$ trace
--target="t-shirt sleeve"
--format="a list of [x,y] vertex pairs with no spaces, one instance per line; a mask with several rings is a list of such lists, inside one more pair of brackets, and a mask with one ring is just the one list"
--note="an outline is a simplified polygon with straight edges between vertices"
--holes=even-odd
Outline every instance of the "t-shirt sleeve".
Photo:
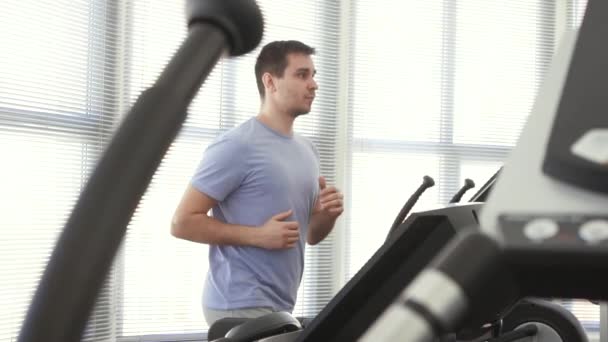
[[240,186],[244,179],[246,174],[246,170],[244,166],[245,152],[246,145],[234,139],[222,139],[222,140],[212,143],[206,150],[200,163],[191,181],[193,187],[218,201],[222,201],[232,192]]

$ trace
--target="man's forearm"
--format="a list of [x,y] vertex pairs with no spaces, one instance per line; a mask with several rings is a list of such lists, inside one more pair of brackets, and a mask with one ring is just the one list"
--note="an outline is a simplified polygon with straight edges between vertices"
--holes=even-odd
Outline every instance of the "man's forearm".
[[176,237],[195,242],[218,245],[240,245],[259,246],[259,237],[258,230],[254,227],[239,225],[228,224],[220,221],[205,214],[193,214],[183,218],[173,220],[171,232]]
[[318,214],[312,214],[308,229],[307,237],[307,241],[309,245],[314,245],[320,242],[327,237],[332,230],[335,224],[337,218],[335,217],[333,218]]

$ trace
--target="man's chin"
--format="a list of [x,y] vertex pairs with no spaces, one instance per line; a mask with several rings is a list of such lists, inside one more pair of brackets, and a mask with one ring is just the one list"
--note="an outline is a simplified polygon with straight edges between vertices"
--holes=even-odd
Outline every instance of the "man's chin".
[[307,109],[302,109],[294,111],[293,116],[296,117],[310,113],[311,109],[309,108]]

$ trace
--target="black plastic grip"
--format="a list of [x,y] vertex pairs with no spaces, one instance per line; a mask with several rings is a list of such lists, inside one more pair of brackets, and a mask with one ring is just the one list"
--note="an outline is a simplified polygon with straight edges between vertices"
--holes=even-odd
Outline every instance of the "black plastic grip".
[[230,47],[230,55],[235,56],[246,54],[256,48],[262,39],[264,26],[263,17],[260,9],[254,0],[188,0],[186,4],[186,11],[189,27],[196,23],[203,22],[209,22],[222,29],[227,35]]

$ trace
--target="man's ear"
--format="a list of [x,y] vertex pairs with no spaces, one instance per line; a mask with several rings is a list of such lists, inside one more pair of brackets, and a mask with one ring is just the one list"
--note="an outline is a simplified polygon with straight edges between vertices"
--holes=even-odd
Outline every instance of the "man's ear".
[[275,85],[273,76],[269,73],[267,72],[262,75],[262,81],[264,85],[266,90],[271,92],[276,90],[276,86]]

